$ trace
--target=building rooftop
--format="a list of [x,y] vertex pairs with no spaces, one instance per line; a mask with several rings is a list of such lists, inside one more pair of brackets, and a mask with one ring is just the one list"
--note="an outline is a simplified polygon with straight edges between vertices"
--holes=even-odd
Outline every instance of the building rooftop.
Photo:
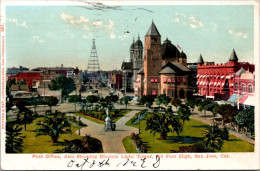
[[162,74],[184,74],[191,71],[190,69],[183,65],[179,63],[174,62],[171,62],[167,63],[159,73]]
[[153,21],[152,22],[152,23],[145,36],[161,36],[158,30]]

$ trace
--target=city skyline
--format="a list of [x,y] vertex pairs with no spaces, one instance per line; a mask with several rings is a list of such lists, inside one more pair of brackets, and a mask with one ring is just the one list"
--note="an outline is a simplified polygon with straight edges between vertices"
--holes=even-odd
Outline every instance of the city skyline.
[[[47,66],[54,67],[62,64],[66,67],[77,67],[83,70],[87,69],[92,43],[92,39],[96,39],[96,44],[101,70],[107,70],[120,69],[123,60],[130,61],[129,49],[134,37],[136,41],[138,34],[144,45],[144,37],[153,20],[159,31],[162,37],[162,43],[167,37],[176,47],[180,46],[187,56],[187,62],[196,62],[201,53],[205,61],[213,61],[216,63],[226,63],[234,47],[240,61],[250,62],[254,62],[253,56],[254,34],[254,10],[253,6],[215,6],[108,6],[102,6],[102,8],[94,6],[59,6],[55,7],[45,6],[8,6],[6,9],[6,42],[10,45],[6,47],[7,55],[7,67],[17,67],[21,65],[31,69],[40,66]],[[214,13],[214,16],[208,15]]]

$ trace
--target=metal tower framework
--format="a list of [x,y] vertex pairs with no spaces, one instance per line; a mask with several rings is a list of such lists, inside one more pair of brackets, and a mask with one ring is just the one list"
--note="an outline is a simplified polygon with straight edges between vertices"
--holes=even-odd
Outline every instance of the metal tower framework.
[[87,67],[88,72],[95,72],[100,70],[98,59],[98,57],[95,43],[95,39],[93,39],[92,49],[91,52],[88,64],[88,69]]

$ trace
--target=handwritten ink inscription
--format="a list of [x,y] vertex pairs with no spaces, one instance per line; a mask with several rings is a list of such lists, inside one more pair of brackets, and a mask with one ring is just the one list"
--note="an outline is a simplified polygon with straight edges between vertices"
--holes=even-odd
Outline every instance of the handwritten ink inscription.
[[[161,160],[159,155],[156,155],[155,159],[151,159],[143,158],[135,160],[133,159],[126,159],[117,161],[115,166],[118,167],[123,167],[127,168],[132,167],[138,167],[145,168],[150,164],[154,168],[158,168],[160,165]],[[100,168],[104,166],[108,166],[107,167],[111,166],[111,164],[110,159],[106,159],[98,161],[98,160],[86,158],[87,159],[80,160],[82,161],[70,160],[67,164],[67,168],[77,169],[81,169],[81,170],[86,167],[91,168],[95,167],[93,166]],[[153,160],[151,164],[150,162],[148,163],[147,161],[149,160]]]

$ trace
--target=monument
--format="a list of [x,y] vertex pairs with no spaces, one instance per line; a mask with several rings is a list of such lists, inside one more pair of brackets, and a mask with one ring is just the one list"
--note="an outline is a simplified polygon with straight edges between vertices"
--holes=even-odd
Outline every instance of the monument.
[[110,117],[109,118],[109,114],[110,112],[108,108],[107,108],[106,112],[107,116],[105,120],[105,131],[112,131],[111,127],[112,123],[112,121]]

